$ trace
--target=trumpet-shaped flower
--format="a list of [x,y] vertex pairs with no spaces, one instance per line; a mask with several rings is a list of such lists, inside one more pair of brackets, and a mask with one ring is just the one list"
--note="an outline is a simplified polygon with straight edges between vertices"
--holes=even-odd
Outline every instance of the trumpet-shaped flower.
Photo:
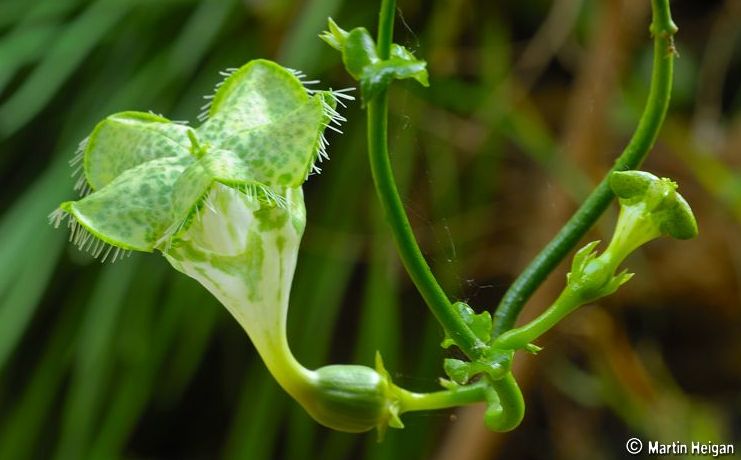
[[397,423],[394,388],[385,372],[361,366],[328,366],[312,372],[299,364],[289,350],[286,329],[289,295],[299,247],[306,220],[301,186],[311,171],[319,172],[316,162],[327,158],[324,130],[345,120],[335,109],[345,99],[354,99],[343,91],[315,91],[305,86],[315,82],[303,81],[304,75],[264,60],[256,60],[228,73],[199,118],[203,122],[197,129],[151,113],[125,112],[111,115],[97,125],[72,162],[79,176],[76,186],[82,199],[62,203],[49,218],[56,227],[67,221],[72,242],[97,257],[114,260],[132,251],[161,251],[173,267],[200,282],[227,308],[248,334],[275,379],[321,423],[343,431],[362,431]]
[[289,293],[305,221],[305,212],[301,186],[317,162],[326,157],[325,126],[345,120],[334,110],[339,98],[352,98],[341,92],[307,90],[301,80],[303,75],[266,60],[255,60],[227,74],[201,115],[202,124],[196,129],[151,113],[125,112],[111,115],[98,124],[72,161],[79,175],[76,187],[83,196],[80,200],[64,202],[50,217],[57,226],[66,218],[72,242],[97,257],[114,259],[129,251],[161,251],[173,267],[198,281],[217,297],[245,329],[270,368],[287,389],[292,392],[298,367],[282,365],[292,359],[285,341],[285,327]]

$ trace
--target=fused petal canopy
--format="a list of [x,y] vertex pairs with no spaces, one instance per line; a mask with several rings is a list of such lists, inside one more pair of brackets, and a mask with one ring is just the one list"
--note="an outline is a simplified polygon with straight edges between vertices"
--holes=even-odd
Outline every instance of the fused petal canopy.
[[301,74],[266,60],[254,60],[227,75],[212,97],[202,125],[196,128],[150,113],[128,111],[112,115],[100,122],[82,145],[74,161],[80,174],[76,188],[84,195],[80,200],[64,202],[51,216],[57,225],[67,216],[72,232],[71,238],[82,249],[87,249],[97,256],[113,247],[125,250],[151,251],[166,248],[179,240],[205,206],[210,192],[218,183],[272,206],[285,206],[287,189],[301,187],[317,161],[326,156],[323,132],[327,125],[344,119],[335,111],[337,97],[349,97],[339,92],[308,90],[303,83]]

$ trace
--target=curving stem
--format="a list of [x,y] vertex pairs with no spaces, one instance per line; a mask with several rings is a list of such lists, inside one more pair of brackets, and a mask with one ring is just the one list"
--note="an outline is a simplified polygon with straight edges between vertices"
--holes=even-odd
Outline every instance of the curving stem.
[[[386,218],[390,226],[403,265],[428,306],[447,333],[470,359],[482,358],[486,350],[486,346],[469,328],[455,310],[452,304],[432,273],[419,247],[408,219],[396,185],[389,158],[387,133],[388,117],[388,94],[386,89],[367,103],[368,121],[368,142],[370,165],[375,187]],[[388,59],[392,41],[395,10],[395,0],[383,0],[380,12],[377,50],[381,59]]]
[[501,432],[509,431],[517,427],[524,417],[525,407],[523,396],[516,381],[510,372],[498,380],[490,380],[484,376],[477,382],[447,390],[429,393],[414,393],[397,387],[397,395],[399,399],[399,413],[449,408],[481,402],[487,402],[488,406],[485,416],[485,422],[488,428],[494,431]]

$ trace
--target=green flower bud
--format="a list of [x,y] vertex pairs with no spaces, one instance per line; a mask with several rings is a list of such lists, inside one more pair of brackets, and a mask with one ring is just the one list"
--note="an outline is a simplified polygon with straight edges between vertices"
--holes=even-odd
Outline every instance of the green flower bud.
[[316,369],[309,396],[301,399],[302,405],[315,420],[328,427],[339,431],[352,432],[365,432],[377,427],[382,434],[386,426],[403,427],[398,417],[399,411],[398,393],[386,374],[365,366],[355,365],[331,365]]
[[623,207],[638,207],[644,212],[650,214],[650,221],[656,225],[660,234],[679,239],[690,239],[696,237],[698,233],[697,223],[689,205],[681,195],[676,192],[678,185],[668,178],[659,178],[647,172],[641,171],[612,172],[609,178],[610,187],[618,198]]
[[617,267],[636,249],[650,241],[664,235],[680,239],[693,238],[698,233],[696,220],[689,206],[682,196],[677,193],[677,184],[669,179],[657,177],[649,173],[641,171],[612,172],[609,179],[609,185],[618,198],[620,205],[620,213],[612,239],[609,245],[601,255],[597,256],[594,250],[598,242],[589,243],[575,255],[568,278],[569,289],[581,298],[582,302],[587,302],[612,294],[633,275],[623,271],[616,275]]
[[677,193],[677,184],[669,179],[657,177],[649,173],[640,171],[611,172],[608,184],[619,199],[620,213],[611,242],[602,254],[598,256],[595,249],[599,242],[595,241],[587,244],[575,254],[570,272],[567,276],[567,285],[551,307],[527,325],[508,331],[496,338],[491,347],[498,349],[509,349],[528,348],[531,342],[551,328],[571,312],[582,305],[613,293],[634,275],[624,270],[616,274],[618,268],[628,255],[645,243],[664,235],[680,239],[687,239],[696,236],[698,232],[696,220],[689,206],[682,196]]

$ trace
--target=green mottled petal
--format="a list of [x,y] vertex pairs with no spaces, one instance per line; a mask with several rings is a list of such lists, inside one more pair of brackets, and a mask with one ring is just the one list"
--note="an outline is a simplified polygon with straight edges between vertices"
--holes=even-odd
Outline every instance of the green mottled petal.
[[220,139],[241,131],[276,121],[305,103],[309,98],[305,88],[292,72],[273,62],[265,60],[253,60],[235,72],[226,79],[214,95],[208,114],[208,119],[198,130],[199,138],[208,143],[218,143]]
[[297,109],[274,122],[253,129],[240,132],[220,142],[220,147],[237,153],[244,161],[254,178],[259,182],[270,186],[297,187],[304,182],[316,158],[323,126],[328,120],[324,113],[321,96],[317,94]]
[[[286,190],[299,187],[306,179],[318,156],[326,157],[326,141],[321,133],[331,123],[338,125],[345,120],[335,109],[339,98],[353,99],[344,92],[310,91],[304,87],[299,73],[265,60],[254,60],[229,75],[215,94],[205,123],[196,130],[150,113],[123,112],[110,116],[97,125],[91,136],[83,142],[77,159],[85,173],[77,183],[86,199],[67,203],[50,217],[57,226],[66,212],[75,216],[68,221],[76,244],[80,245],[77,221],[102,241],[120,248],[147,251],[157,248],[165,250],[178,242],[205,211],[211,208],[210,197],[217,186],[249,197],[267,208],[286,207]],[[152,189],[151,197],[141,191]],[[161,180],[162,173],[168,176],[166,181]]]
[[150,160],[169,157],[183,157],[189,155],[190,142],[187,134],[192,128],[172,122],[165,118],[149,113],[128,111],[111,115],[98,124],[91,135],[82,153],[85,177],[92,190],[98,190],[110,183],[123,172]]
[[62,209],[73,216],[86,230],[99,239],[114,246],[126,249],[151,252],[168,229],[173,223],[171,196],[173,186],[187,164],[193,161],[192,156],[159,158],[126,170],[106,186],[76,202],[66,202],[61,205]]

